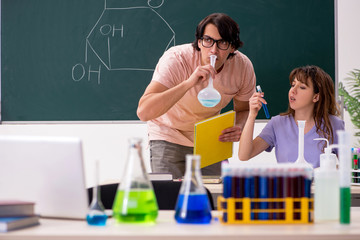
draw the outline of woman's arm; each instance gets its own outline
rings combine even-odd
[[[269,145],[261,138],[257,136],[253,141],[253,136],[255,121],[257,115],[262,106],[262,103],[266,104],[266,101],[262,98],[264,93],[254,93],[249,100],[249,107],[250,111],[244,127],[242,131],[241,136],[239,143],[239,147],[238,156],[240,160],[248,160],[253,157],[257,155],[266,149]]]

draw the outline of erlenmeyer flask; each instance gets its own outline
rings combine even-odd
[[[187,154],[186,157],[186,169],[185,173],[184,180],[181,186],[178,197],[175,210],[175,218],[178,223],[203,224],[210,223],[212,217],[210,204],[207,193],[204,187],[202,182],[202,178],[200,170],[200,155],[191,155]]]
[[[117,191],[113,206],[113,216],[119,223],[154,223],[158,214],[158,206],[152,185],[148,177],[142,157],[141,143],[141,139],[137,138],[131,138],[129,141],[129,149],[127,162],[124,170],[125,170]]]

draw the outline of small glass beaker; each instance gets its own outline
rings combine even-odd
[[[209,199],[206,190],[203,185],[201,172],[200,169],[200,155],[191,155],[187,154],[186,157],[186,169],[184,179],[180,189],[176,205],[175,212],[175,220],[179,223],[202,224],[206,224],[210,223],[212,218],[211,213],[211,209]]]
[[[127,161],[122,179],[119,185],[113,205],[113,217],[120,223],[151,223],[155,222],[158,215],[158,207],[156,197],[145,167],[142,156],[141,139],[137,138],[131,138],[129,141],[129,149]]]

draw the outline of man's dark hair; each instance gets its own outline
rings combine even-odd
[[[231,46],[237,49],[243,46],[243,42],[240,40],[239,36],[240,32],[238,24],[231,18],[225,14],[221,13],[213,13],[202,20],[198,25],[196,29],[195,35],[195,39],[192,45],[197,51],[201,51],[198,45],[198,40],[202,38],[204,33],[205,28],[208,24],[212,24],[216,26],[222,39],[229,42]],[[232,57],[235,53],[230,53],[228,58]]]

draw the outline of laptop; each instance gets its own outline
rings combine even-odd
[[[80,139],[71,137],[26,136],[0,136],[0,199],[13,200],[23,200],[35,202],[35,213],[43,217],[56,218],[85,219],[88,208],[88,196],[85,183],[82,149],[82,143]]]

